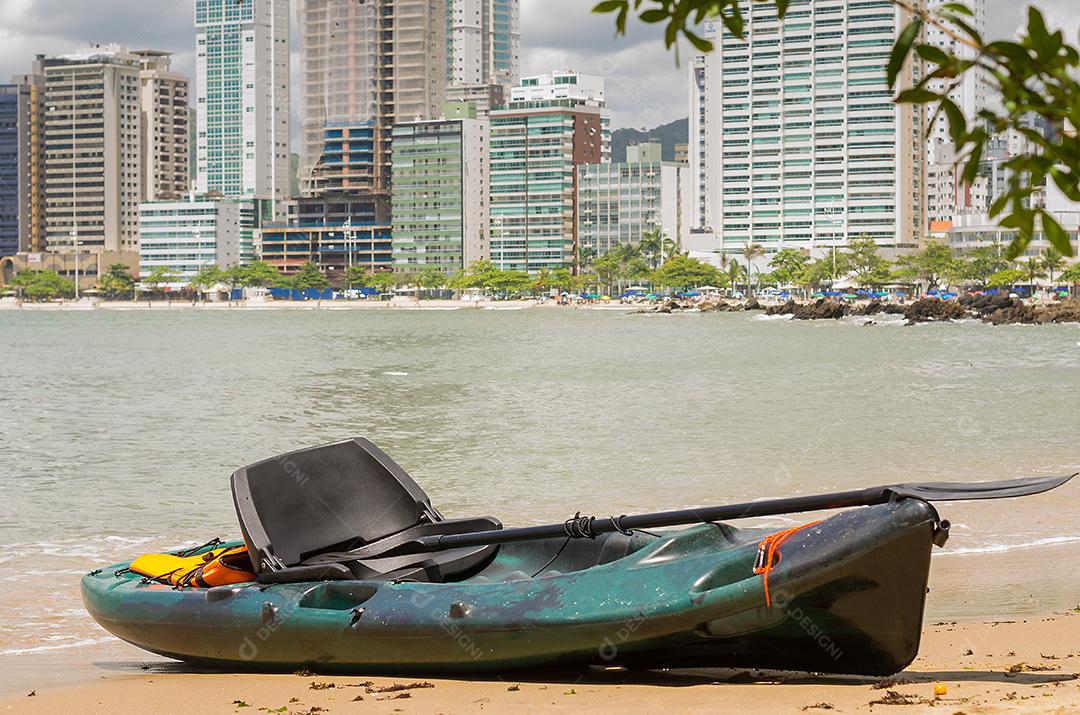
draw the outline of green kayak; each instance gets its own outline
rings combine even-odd
[[[368,441],[359,439],[282,455],[237,471],[231,484],[254,580],[228,585],[180,588],[130,571],[128,562],[91,572],[82,581],[83,599],[92,617],[113,635],[151,652],[197,664],[233,669],[288,670],[306,667],[322,671],[378,673],[470,672],[534,666],[593,664],[638,667],[744,667],[881,675],[902,671],[917,655],[932,547],[944,543],[948,526],[925,499],[896,488],[873,500],[866,492],[841,493],[840,504],[881,501],[782,531],[736,528],[694,511],[698,525],[679,530],[626,529],[644,517],[574,518],[559,526],[504,530],[493,518],[445,520],[403,470]],[[998,483],[997,497],[1036,492],[1026,484]],[[754,504],[741,506],[738,516],[768,512]],[[672,524],[671,511],[654,523]]]
[[[124,563],[83,578],[83,599],[95,620],[116,636],[149,651],[190,662],[234,668],[289,669],[307,666],[328,670],[379,672],[469,671],[567,663],[768,667],[829,672],[888,674],[903,669],[917,654],[935,514],[926,503],[911,500],[894,505],[867,507],[837,515],[786,540],[781,561],[770,574],[771,605],[766,605],[762,577],[753,570],[763,532],[713,523],[661,535],[615,533],[589,540],[554,539],[503,545],[494,560],[475,575],[456,583],[345,580],[263,585],[255,584],[177,590],[129,572],[113,575]]]

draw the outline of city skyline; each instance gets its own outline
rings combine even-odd
[[[629,23],[627,37],[615,39],[610,16],[591,14],[591,3],[580,0],[521,0],[521,76],[526,76],[564,68],[608,77],[608,104],[612,112],[612,127],[651,128],[686,116],[687,91],[685,73],[694,51],[682,45],[677,66],[674,53],[666,50],[655,27],[636,22]],[[28,73],[31,60],[37,54],[55,55],[85,50],[89,43],[119,42],[133,48],[151,47],[174,53],[173,70],[195,78],[195,50],[192,23],[193,3],[161,4],[135,0],[107,0],[89,5],[51,0],[8,0],[0,5],[0,26],[5,28],[0,51],[0,76],[6,80],[10,75]],[[297,14],[300,0],[290,0],[292,117],[291,128],[293,151],[299,146],[299,44]],[[991,37],[1008,37],[1021,23],[1025,6],[1005,0],[988,0],[988,31]],[[1063,27],[1071,38],[1080,28],[1080,18],[1070,11],[1070,0],[1044,0],[1038,3],[1046,14],[1049,25]]]

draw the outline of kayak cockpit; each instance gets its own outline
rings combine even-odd
[[[627,534],[615,532],[599,535],[594,539],[551,538],[502,545],[498,554],[484,569],[462,581],[467,583],[485,583],[560,576],[618,561],[653,543],[662,537],[642,532],[635,532]]]
[[[260,584],[339,580],[388,581],[417,581],[438,583],[500,581],[579,571],[623,558],[658,538],[639,532],[603,533],[589,539],[563,537],[533,540],[499,546],[490,544],[417,552],[409,548],[422,539],[457,534],[501,531],[502,523],[491,517],[445,519],[406,471],[369,440],[358,438],[291,452],[241,468],[232,475],[232,491],[244,541]]]

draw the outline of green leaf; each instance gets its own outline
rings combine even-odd
[[[676,43],[680,26],[673,20],[666,26],[664,39],[666,48],[671,48]]]
[[[1012,240],[1006,250],[1005,256],[1011,260],[1014,260],[1022,254],[1029,244],[1031,240],[1031,236],[1020,233],[1013,241]]]
[[[775,0],[776,9],[778,18],[782,20],[786,14],[789,4],[789,0]]]
[[[656,23],[666,20],[669,16],[665,10],[661,9],[650,9],[641,13],[639,17],[642,22],[649,23]]]
[[[973,131],[972,148],[965,160],[965,164],[961,176],[961,180],[966,183],[970,184],[974,183],[977,177],[979,166],[985,146],[986,138],[983,134],[979,134]]]
[[[916,18],[900,34],[892,50],[886,67],[887,81],[890,89],[894,87],[896,81],[922,25],[921,19]]]
[[[962,111],[951,99],[946,98],[941,100],[940,107],[947,119],[949,124],[949,133],[953,143],[959,145],[962,137],[966,130],[966,119]]]
[[[685,30],[684,33],[687,39],[699,52],[706,53],[711,52],[714,48],[713,44],[710,40],[700,37],[688,30]]]
[[[899,103],[924,104],[938,100],[942,96],[937,93],[923,88],[911,88],[902,91],[898,94],[895,101]]]
[[[950,58],[948,54],[939,48],[931,45],[920,44],[915,46],[915,51],[918,56],[925,60],[938,65],[944,65],[948,63]]]
[[[1041,210],[1041,222],[1044,234],[1053,247],[1066,256],[1074,256],[1073,247],[1068,235],[1055,218],[1045,210]]]
[[[737,3],[732,5],[729,13],[721,14],[721,19],[726,28],[739,39],[744,39],[744,24],[741,11]]]
[[[1049,40],[1049,36],[1042,13],[1036,7],[1029,5],[1028,10],[1028,23],[1027,32],[1031,39],[1037,46],[1045,43]]]
[[[620,10],[627,5],[627,0],[604,0],[593,7],[592,12],[597,13],[608,13]]]
[[[969,8],[961,3],[949,2],[941,5],[937,8],[939,13],[945,14],[950,13],[968,15],[966,16],[974,17],[974,12]]]
[[[949,18],[949,22],[961,30],[977,45],[981,46],[983,42],[981,34],[972,26],[965,21],[957,17],[953,16]]]
[[[1017,43],[1008,41],[996,41],[987,45],[985,49],[991,54],[996,54],[1003,55],[1006,60],[1010,60],[1021,66],[1029,61],[1030,57],[1027,50],[1021,45]]]

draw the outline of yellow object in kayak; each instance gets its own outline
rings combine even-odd
[[[149,554],[138,557],[130,565],[130,570],[158,582],[172,585],[178,588],[193,587],[209,588],[215,586],[252,582],[256,578],[245,546],[212,550],[194,556],[181,556],[173,554]]]

